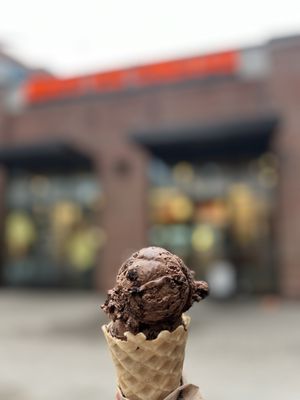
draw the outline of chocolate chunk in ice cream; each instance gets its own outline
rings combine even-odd
[[[153,339],[157,337],[160,331],[165,330],[174,331],[182,322],[182,313],[188,310],[194,302],[198,302],[208,296],[208,284],[203,281],[195,281],[193,277],[194,273],[189,269],[179,257],[162,248],[156,247],[147,247],[133,254],[121,267],[117,275],[115,287],[108,291],[107,299],[102,307],[112,321],[109,327],[111,335],[125,340],[124,332],[128,331],[134,334],[142,332],[146,335],[147,339]]]

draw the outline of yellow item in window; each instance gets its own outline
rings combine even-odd
[[[87,270],[91,268],[95,265],[98,248],[104,243],[105,239],[105,235],[103,230],[90,228],[85,228],[75,232],[70,238],[68,243],[67,250],[67,255],[70,262],[72,266],[79,270],[83,271]]]
[[[186,197],[182,195],[179,195],[170,200],[169,206],[170,210],[170,213],[173,218],[174,221],[179,222],[184,222],[188,220],[192,217],[194,210],[194,208],[192,202]]]
[[[204,224],[197,226],[192,235],[192,245],[195,250],[201,252],[206,252],[212,250],[212,249],[215,244],[215,238],[214,231],[211,226]]]
[[[13,211],[8,215],[6,219],[5,230],[5,235],[6,243],[8,248],[8,252],[12,255],[16,255],[21,254],[27,251],[28,247],[33,244],[36,239],[36,230],[33,222],[29,215],[23,212],[19,211]]]
[[[58,230],[65,227],[68,227],[78,221],[81,217],[81,211],[80,207],[76,204],[68,201],[61,201],[63,202],[58,202],[54,207],[52,213],[52,221],[54,228]]]

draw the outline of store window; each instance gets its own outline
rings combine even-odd
[[[195,162],[185,161],[169,164],[157,159],[153,160],[150,169],[150,223],[149,240],[151,244],[165,247],[183,257],[188,265],[195,270],[199,277],[205,277],[211,282],[212,294],[216,297],[228,297],[239,292],[247,294],[273,292],[276,288],[276,277],[273,230],[273,222],[278,174],[276,155],[268,152],[256,158],[237,161]]]
[[[6,195],[5,248],[6,254],[4,266],[4,280],[7,285],[18,286],[56,286],[79,287],[87,288],[93,286],[93,272],[98,262],[101,250],[105,242],[105,234],[101,226],[101,218],[103,203],[103,193],[95,174],[88,172],[83,173],[55,174],[38,174],[30,173],[12,174],[9,180]]]

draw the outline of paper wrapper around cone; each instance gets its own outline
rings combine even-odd
[[[125,333],[127,340],[121,340],[111,336],[108,329],[105,325],[102,328],[110,350],[116,369],[118,381],[118,385],[125,397],[131,400],[163,400],[171,393],[180,386],[181,381],[184,356],[190,318],[184,315],[183,318],[184,325],[180,325],[174,332],[165,331],[161,331],[156,339],[152,340],[146,340],[146,336],[142,333],[134,335],[129,332]]]
[[[199,390],[198,386],[197,386],[183,382],[183,384],[174,391],[167,396],[164,400],[204,400]],[[118,389],[115,400],[130,400],[125,397],[122,394],[119,389]]]

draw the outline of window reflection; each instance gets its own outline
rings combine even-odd
[[[105,233],[101,226],[101,218],[103,202],[103,194],[100,186],[93,173],[78,173],[66,175],[47,175],[25,174],[11,176],[8,186],[6,199],[7,207],[5,237],[7,250],[4,271],[5,280],[8,285],[55,286],[65,286],[88,287],[92,286],[92,274],[98,260],[99,254],[105,242]]]
[[[169,165],[160,160],[153,160],[150,170],[151,189],[149,202],[150,210],[150,227],[149,237],[151,244],[163,246],[182,256],[190,266],[202,276],[215,276],[214,269],[221,271],[221,265],[224,271],[218,276],[224,275],[226,269],[232,278],[236,279],[234,292],[253,293],[273,291],[276,286],[276,275],[274,269],[272,246],[273,241],[272,222],[274,200],[278,176],[276,155],[267,152],[256,159],[247,159],[236,162],[189,162],[184,160],[173,165]],[[231,283],[230,294],[233,292]]]

